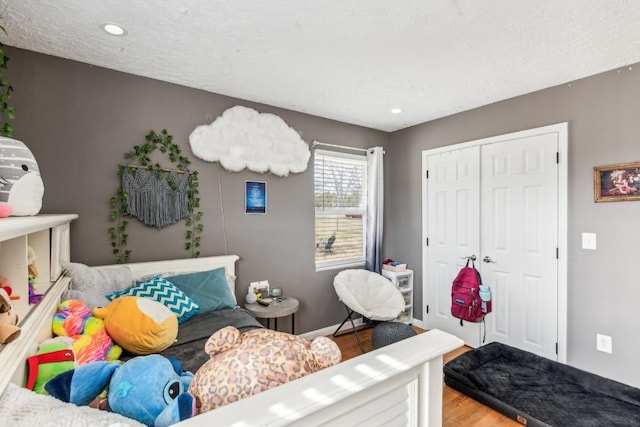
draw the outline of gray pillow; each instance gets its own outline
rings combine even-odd
[[[133,277],[131,271],[128,267],[124,266],[106,270],[99,270],[80,263],[75,263],[69,262],[62,265],[68,272],[71,276],[70,290],[87,291],[104,295],[129,288],[133,283]]]
[[[95,292],[74,290],[67,290],[63,292],[61,297],[61,301],[72,299],[79,300],[83,302],[92,310],[97,307],[105,307],[109,304],[109,300],[105,296]]]

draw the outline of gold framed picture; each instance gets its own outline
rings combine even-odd
[[[624,163],[612,165],[594,167],[594,202],[600,202],[629,201],[636,200],[640,200],[640,162],[635,162],[631,163]]]

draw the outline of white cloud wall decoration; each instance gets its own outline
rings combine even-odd
[[[189,136],[189,144],[194,155],[203,160],[212,162],[217,161],[227,170],[239,172],[247,168],[252,171],[260,173],[270,172],[275,175],[286,176],[290,173],[299,173],[305,171],[310,157],[309,145],[302,140],[299,134],[279,117],[269,113],[264,113],[242,106],[235,106],[228,109],[211,124],[196,127]]]

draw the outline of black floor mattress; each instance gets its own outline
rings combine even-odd
[[[491,343],[465,353],[444,365],[444,378],[447,385],[527,426],[640,426],[640,389],[608,379],[499,343]]]

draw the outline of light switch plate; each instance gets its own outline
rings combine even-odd
[[[594,233],[582,233],[582,248],[585,249],[595,250],[596,248],[596,234]]]

